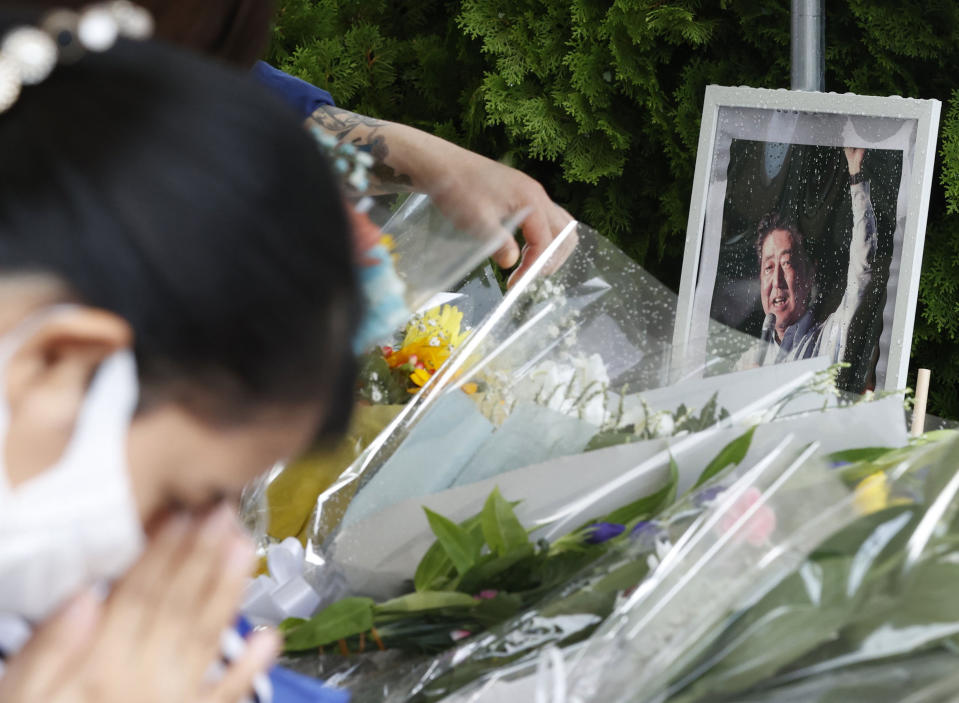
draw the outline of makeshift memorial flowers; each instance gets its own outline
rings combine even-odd
[[[278,541],[294,536],[305,542],[305,531],[316,497],[333,483],[336,479],[394,418],[469,333],[462,325],[462,314],[455,306],[445,305],[418,314],[396,336],[395,347],[375,347],[360,358],[360,369],[356,391],[357,402],[350,427],[345,438],[334,447],[320,447],[293,461],[271,478],[265,488],[266,513],[264,530],[271,539]]]
[[[507,619],[559,587],[608,552],[636,540],[652,546],[654,554],[663,555],[659,537],[666,533],[652,521],[674,503],[678,474],[674,464],[665,486],[552,542],[534,541],[516,516],[514,506],[495,489],[489,495],[481,512],[458,524],[424,507],[428,524],[437,539],[412,573],[413,592],[379,603],[367,598],[349,598],[327,607],[309,619],[291,618],[282,623],[289,652],[311,651],[343,641],[340,650],[357,651],[373,630],[383,647],[429,652],[441,652],[470,632],[471,636]],[[720,456],[734,458],[727,465],[743,459],[753,436],[750,430],[722,450]],[[627,573],[637,573],[633,565],[625,565]],[[596,615],[604,616],[608,611],[601,607]],[[705,470],[716,472],[712,462]],[[733,512],[741,501],[727,510]]]
[[[331,538],[339,526],[352,524],[405,499],[473,483],[557,457],[579,454],[585,450],[696,431],[729,417],[716,391],[694,402],[665,392],[651,398],[642,389],[661,387],[670,370],[668,351],[672,342],[664,313],[675,304],[674,296],[598,235],[578,223],[571,223],[553,245],[556,252],[573,240],[576,248],[557,271],[543,278],[551,251],[508,291],[502,301],[449,356],[448,368],[430,369],[428,340],[446,351],[443,339],[424,336],[416,352],[402,353],[403,340],[367,357],[365,400],[405,405],[381,436],[362,453],[334,485],[317,497],[310,538],[314,549]],[[430,456],[445,458],[436,471],[429,466]]]
[[[394,210],[366,196],[368,155],[348,144],[341,144],[324,132],[317,131],[317,145],[327,153],[342,180],[355,233],[357,268],[364,290],[366,314],[353,342],[362,372],[353,419],[345,439],[334,446],[316,446],[284,466],[276,468],[261,485],[251,488],[246,517],[264,549],[269,543],[294,536],[305,544],[308,534],[308,522],[317,498],[397,416],[468,331],[461,324],[462,317],[456,309],[432,311],[429,302],[437,292],[459,285],[469,286],[475,277],[473,270],[512,236],[508,222],[501,227],[472,227],[467,232],[443,218],[427,196],[413,195]],[[438,326],[439,334],[408,342],[419,352],[387,363],[386,358],[407,345],[402,332],[399,340],[393,338],[398,329],[405,329],[413,310],[424,310],[419,319]],[[349,498],[330,510],[341,515]],[[383,344],[395,347],[384,354]]]
[[[610,381],[607,370],[600,354],[593,354],[589,356],[566,353],[557,360],[545,360],[535,366],[514,386],[508,389],[511,403],[532,402],[564,414],[580,418],[600,428],[610,420],[610,413],[606,407]]]
[[[901,401],[889,397],[861,406],[834,392],[838,366],[814,359],[727,376],[711,376],[671,360],[671,335],[655,327],[671,298],[653,289],[631,298],[614,249],[581,227],[577,250],[551,278],[516,284],[490,314],[467,331],[457,309],[445,307],[423,316],[364,359],[361,409],[393,412],[388,425],[315,502],[315,510],[300,531],[309,561],[342,578],[347,595],[311,616],[285,621],[289,665],[346,685],[357,700],[438,700],[458,689],[468,692],[497,681],[502,671],[529,666],[545,647],[582,647],[643,600],[678,582],[677,564],[696,559],[695,586],[683,587],[694,611],[711,628],[758,578],[748,574],[749,566],[777,547],[774,572],[781,575],[829,533],[816,505],[842,496],[842,524],[858,519],[868,507],[855,494],[871,495],[870,510],[894,504],[908,485],[900,476],[885,490],[873,475],[902,461],[906,431],[889,431],[890,421],[902,425]],[[649,622],[650,643],[636,652],[708,636],[677,631],[676,623],[690,619],[666,611]],[[859,436],[889,446],[853,452]],[[655,665],[655,685],[672,675]],[[837,449],[846,450],[820,463],[815,457]],[[840,432],[846,421],[867,431]],[[808,446],[807,436],[821,441],[828,450]],[[800,511],[793,501],[809,501]]]
[[[731,536],[716,543],[715,521],[703,521],[662,565],[631,597],[622,597],[599,630],[559,666],[568,701],[789,701],[899,701],[921,683],[929,692],[954,693],[954,638],[956,633],[954,532],[959,494],[955,452],[959,434],[928,436],[903,449],[865,447],[827,455],[815,480],[807,468],[792,472],[792,478],[760,490],[763,503],[794,526],[775,526],[777,536],[760,546]],[[864,477],[883,473],[897,504],[865,515],[859,510],[854,488]],[[447,665],[437,677],[433,661],[422,668],[420,683],[396,700],[432,700],[431,694],[457,687],[464,678]],[[490,657],[488,669],[509,674],[511,691],[524,670],[529,672],[530,694],[536,689],[536,660],[526,657],[527,666],[504,665]],[[495,699],[501,678],[495,674],[467,687],[455,700]],[[899,672],[878,689],[872,684],[880,663]],[[475,653],[458,652],[457,668],[477,662]],[[945,667],[927,668],[929,660],[946,657]],[[748,517],[738,527],[746,537],[750,529]],[[641,655],[642,667],[627,665]],[[747,553],[757,555],[747,563],[740,558]],[[705,498],[714,502],[726,489]],[[738,496],[753,494],[754,485]]]
[[[359,398],[373,404],[405,404],[436,372],[468,335],[470,330],[462,325],[463,313],[453,305],[443,305],[414,316],[397,336],[395,346],[387,345],[373,349],[361,358],[361,368],[358,390]]]
[[[757,427],[739,435],[713,429],[698,434],[730,438],[701,456],[695,474],[682,451],[670,465],[666,480],[650,485],[643,498],[588,520],[568,534],[552,538],[544,563],[572,564],[579,560],[580,567],[551,588],[542,589],[531,603],[523,600],[528,593],[514,593],[496,583],[477,584],[467,595],[475,599],[450,608],[408,613],[390,622],[374,610],[372,623],[385,649],[381,654],[367,631],[364,637],[366,655],[342,658],[342,651],[356,653],[359,638],[324,646],[324,655],[302,651],[287,659],[287,664],[325,678],[333,677],[351,690],[356,700],[380,700],[387,690],[391,700],[438,700],[464,685],[464,700],[471,700],[477,686],[493,685],[502,672],[522,670],[546,646],[576,647],[640,591],[649,577],[676,560],[672,553],[683,545],[707,514],[712,516],[705,530],[726,549],[759,556],[778,543],[776,535],[798,534],[808,543],[824,536],[828,520],[816,506],[823,504],[813,476],[824,476],[823,469],[799,469],[806,464],[789,458],[805,444],[798,440],[791,451],[779,439],[791,429],[835,423],[834,413],[865,418],[878,416],[869,405],[856,405],[821,413],[822,421],[800,415],[794,420],[780,420],[783,429]],[[853,520],[859,513],[852,501],[856,484],[882,466],[899,466],[912,449],[883,448],[843,450],[823,458],[830,494],[849,496],[844,519]],[[467,622],[470,609],[477,607],[475,595],[496,589],[495,603],[503,604],[503,597],[520,595],[523,604],[499,624]],[[764,486],[790,466],[789,491],[772,504]],[[782,507],[796,500],[807,501],[817,516],[796,533],[797,513]],[[765,465],[770,478],[763,483],[739,484],[737,478],[753,471],[755,466]],[[738,567],[722,572],[738,588],[749,581]],[[367,610],[397,598],[365,601]],[[774,524],[761,521],[765,507],[775,516]],[[672,497],[680,484],[687,493],[678,502]],[[400,598],[418,595],[415,581]],[[438,652],[432,660],[417,658],[422,651]],[[878,430],[876,440],[891,439],[889,430]],[[890,495],[902,495],[903,476]],[[524,503],[510,505],[515,515],[523,510]],[[452,523],[464,528],[473,517]],[[829,468],[840,461],[849,461],[838,470]],[[739,511],[741,520],[730,521],[728,516]],[[534,548],[546,549],[532,534]],[[435,555],[439,548],[436,543],[426,552]],[[901,424],[901,409],[891,417]],[[651,503],[668,506],[650,510]],[[548,575],[554,567],[546,567],[540,571]],[[710,604],[700,593],[703,607]],[[510,498],[524,495],[509,491]]]
[[[719,633],[673,679],[671,700],[687,702],[698,700],[739,700],[746,689],[765,690],[770,698],[821,678],[824,685],[821,695],[828,695],[828,678],[867,662],[914,656],[940,647],[948,651],[959,627],[955,584],[959,574],[955,565],[959,465],[955,454],[958,437],[954,435],[899,451],[898,469],[891,474],[876,470],[870,492],[879,484],[901,496],[911,493],[914,499],[898,498],[897,503],[862,513],[857,506],[857,518],[846,523],[822,524],[828,533],[789,574],[771,583],[756,584],[763,597],[749,596],[746,609],[727,619]],[[867,470],[872,462],[864,459],[846,469]],[[776,635],[789,630],[792,634],[788,645]],[[861,700],[849,691],[844,700]],[[860,495],[852,496],[858,507]],[[879,465],[887,452],[878,455]]]

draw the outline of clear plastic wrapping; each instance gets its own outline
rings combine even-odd
[[[841,500],[818,500],[807,485],[782,506],[796,520],[788,551],[783,544],[766,546],[750,565],[737,559],[737,548],[728,545],[714,556],[718,571],[738,568],[743,588],[730,590],[720,574],[696,587],[698,572],[690,564],[682,571],[683,587],[669,592],[668,612],[683,613],[692,605],[700,609],[691,623],[677,621],[666,628],[676,646],[645,654],[657,636],[655,601],[637,596],[594,637],[569,671],[569,700],[694,701],[739,700],[751,690],[751,700],[777,700],[791,692],[849,685],[852,669],[880,661],[905,657],[935,647],[951,648],[951,640],[959,631],[955,529],[959,480],[955,439],[941,438],[926,444],[831,470],[851,488]],[[705,591],[724,593],[724,597],[704,606]],[[642,674],[624,679],[641,662]]]
[[[404,287],[404,296],[410,312],[415,312],[429,306],[436,294],[448,290],[461,282],[505,244],[522,219],[523,212],[502,223],[462,227],[447,218],[427,195],[413,192],[394,210],[390,210],[382,203],[376,203],[369,213],[388,239],[393,266]]]
[[[475,327],[403,406],[366,405],[357,417],[385,412],[377,428],[348,449],[356,458],[321,490],[299,535],[306,546],[303,575],[334,609],[284,625],[298,652],[287,664],[347,687],[357,701],[486,700],[508,689],[551,701],[700,699],[703,691],[726,691],[732,699],[763,684],[783,688],[833,674],[847,664],[806,661],[789,677],[749,659],[755,628],[737,639],[736,628],[779,587],[796,580],[814,590],[815,568],[804,566],[833,532],[860,522],[863,501],[890,500],[888,486],[917,495],[928,471],[903,469],[934,449],[896,450],[906,443],[900,397],[868,402],[835,391],[836,368],[815,359],[735,373],[736,362],[756,340],[718,326],[694,357],[674,347],[675,296],[588,228],[572,222],[535,266],[487,312],[473,317]],[[510,547],[489,528],[490,515],[521,537]],[[727,651],[739,651],[746,661],[730,675],[721,663]],[[301,486],[286,470],[276,470],[259,495],[285,479]],[[885,467],[892,471],[887,488],[876,488],[874,475]],[[428,569],[441,546],[448,561],[434,572]],[[789,653],[770,645],[761,654]],[[512,565],[529,571],[517,581]]]
[[[319,496],[309,531],[309,549],[320,550],[335,536],[337,529],[368,520],[396,503],[487,480],[510,471],[603,446],[678,434],[710,426],[731,413],[714,398],[702,397],[698,407],[686,405],[679,395],[664,394],[660,403],[677,402],[677,407],[652,407],[640,392],[665,386],[689,373],[673,355],[672,339],[675,296],[609,243],[584,226],[572,222],[547,252],[513,288],[442,367],[327,491]],[[769,393],[744,388],[743,397],[735,400],[743,409]],[[729,347],[749,348],[752,338],[729,331]]]
[[[717,500],[730,500],[732,485],[764,465],[770,477],[791,466],[806,443],[798,440],[843,422],[853,425],[881,421],[886,423],[846,434],[845,443],[829,438],[829,451],[875,443],[894,434],[895,422],[902,423],[895,402],[870,404],[794,416],[744,433],[740,427],[704,433],[690,449],[673,452],[674,478],[667,464],[648,463],[636,476],[635,489],[642,496],[654,495],[672,480],[673,491],[682,482],[681,501],[662,510],[650,525],[634,525],[628,529],[635,536],[618,544],[551,588],[529,599],[521,610],[487,631],[455,644],[452,625],[447,625],[447,651],[435,658],[415,654],[402,643],[383,633],[388,650],[345,658],[334,652],[294,660],[299,667],[315,675],[339,680],[350,688],[357,700],[436,700],[461,690],[455,700],[486,700],[485,696],[499,696],[503,686],[529,686],[538,657],[546,646],[561,645],[567,653],[603,623],[626,593],[640,584],[657,562],[712,510],[717,510]],[[418,556],[405,555],[371,570],[370,578],[382,579],[392,565],[398,584],[412,573]],[[641,443],[608,448],[593,453],[610,463],[610,476],[622,471],[630,455],[623,451],[639,449]],[[365,544],[375,550],[395,543],[402,521],[390,521],[386,514],[379,540],[371,533]],[[415,502],[411,501],[407,533],[429,546],[432,537]],[[792,495],[809,482],[823,471],[821,464],[814,464],[807,453],[803,471],[788,483]],[[538,501],[536,490],[527,483],[528,493],[503,491],[510,498],[525,499],[516,509],[526,525],[535,524],[527,519],[522,503]],[[706,483],[687,491],[703,476],[724,464],[716,458],[742,452],[737,466],[734,457]],[[588,455],[555,460],[549,471],[561,470],[564,463],[578,462],[582,471],[589,471]],[[831,488],[848,495],[834,472],[826,471]],[[562,494],[568,503],[580,498],[574,489]],[[621,491],[619,508],[632,496]],[[755,481],[751,487],[758,491],[763,484]],[[475,499],[466,514],[476,510]],[[806,495],[813,499],[818,494],[811,490]],[[749,551],[762,550],[749,544]]]

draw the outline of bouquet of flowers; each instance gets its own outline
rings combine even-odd
[[[671,676],[668,692],[672,701],[735,700],[745,691],[765,691],[770,700],[782,692],[868,664],[890,660],[899,660],[939,649],[954,655],[954,639],[959,630],[959,572],[956,565],[959,465],[956,460],[957,437],[951,432],[908,450],[859,454],[857,460],[840,468],[842,478],[854,488],[849,500],[856,510],[853,521],[828,521],[828,512],[814,522],[828,533],[808,550],[804,559],[781,578],[765,584],[726,612],[716,635]],[[875,700],[861,692],[854,699]],[[781,636],[789,632],[788,644]]]
[[[733,411],[721,394],[730,394],[728,403],[742,410],[767,396],[759,385],[721,386],[693,405],[683,389],[647,394],[641,391],[662,388],[688,373],[672,354],[672,321],[676,297],[590,229],[572,222],[551,248],[455,350],[438,370],[412,368],[411,380],[375,389],[378,398],[406,394],[412,397],[392,421],[328,490],[319,495],[308,530],[310,550],[321,550],[338,529],[371,517],[398,502],[481,481],[530,465],[607,446],[696,431],[724,419]],[[750,337],[729,331],[726,337],[741,351],[753,343]],[[782,397],[788,396],[790,376],[785,384],[775,381],[776,368],[767,379]],[[388,359],[373,359],[377,380],[386,378]],[[386,357],[404,360],[393,348]]]
[[[489,266],[481,264],[492,250],[500,246],[508,231],[468,233],[458,229],[441,217],[427,198],[418,196],[409,198],[380,230],[366,213],[353,213],[357,228],[373,230],[362,238],[366,241],[360,273],[367,301],[366,319],[356,345],[360,374],[353,420],[345,439],[334,446],[318,446],[285,466],[275,468],[266,481],[250,490],[244,513],[263,543],[292,536],[305,540],[305,528],[317,496],[337,478],[410,401],[414,392],[436,371],[479,319],[502,297]]]
[[[524,667],[501,668],[450,700],[478,700],[522,692],[554,701],[829,701],[950,700],[956,689],[955,529],[959,478],[955,452],[959,438],[954,432],[935,433],[903,449],[864,448],[832,454],[820,469],[780,473],[774,484],[744,488],[739,508],[722,509],[690,528],[639,588],[620,600],[611,616],[583,643],[555,654],[550,665],[526,658]]]
[[[906,443],[900,398],[856,405],[835,391],[835,369],[818,359],[714,377],[673,352],[671,325],[675,298],[587,227],[571,227],[486,317],[467,330],[454,307],[444,307],[415,319],[400,336],[365,355],[359,393],[369,409],[389,408],[396,413],[316,501],[313,515],[299,533],[306,540],[305,576],[315,586],[335,580],[339,587],[316,613],[303,612],[284,623],[292,666],[348,686],[357,699],[435,700],[461,688],[467,696],[535,664],[548,646],[587,647],[620,618],[621,609],[681,558],[672,554],[699,534],[703,524],[760,512],[766,522],[787,502],[825,490],[827,504],[846,488],[817,456],[861,446],[896,447]],[[827,533],[798,529],[804,519],[826,528],[805,508],[771,526],[769,535],[805,534],[800,553]],[[745,549],[733,572],[766,544],[744,532],[741,541],[700,541],[700,556]],[[726,330],[725,358],[714,347],[708,367],[731,366],[753,339]],[[667,618],[654,624],[679,642],[699,641],[703,636],[674,633]],[[776,579],[795,564],[777,561]],[[739,602],[736,586],[722,607]],[[704,567],[702,584],[719,574]],[[815,436],[821,443],[807,450],[804,441]]]
[[[340,683],[348,685],[357,700],[376,700],[388,689],[395,700],[436,699],[456,688],[534,655],[549,644],[570,645],[587,637],[611,612],[623,593],[640,583],[702,514],[730,495],[728,487],[755,465],[767,465],[775,456],[774,473],[781,470],[789,456],[782,434],[809,434],[811,417],[801,417],[735,435],[731,429],[717,435],[710,444],[711,460],[702,462],[703,451],[686,454],[680,446],[660,482],[658,471],[643,498],[599,516],[551,542],[541,538],[549,526],[533,525],[532,541],[514,512],[518,508],[494,490],[480,513],[457,523],[427,509],[428,522],[436,537],[414,571],[407,566],[411,581],[406,594],[377,603],[367,598],[347,598],[306,620],[287,621],[289,650],[304,653],[289,663],[324,678],[351,671]],[[836,422],[835,413],[847,413],[846,421],[876,421],[879,403],[829,411],[814,419],[825,426]],[[887,438],[898,414],[872,434],[873,439]],[[438,659],[421,663],[410,652],[443,652]],[[682,501],[673,503],[679,484],[689,486]],[[752,526],[759,532],[769,528],[757,523]],[[383,673],[375,670],[389,662]]]
[[[423,555],[403,546],[406,520],[388,510],[415,502],[416,511],[427,497],[461,489],[472,497],[472,506],[437,507],[458,521],[466,518],[499,480],[519,486],[553,460],[620,445],[637,445],[638,456],[663,454],[668,438],[696,435],[712,426],[749,424],[789,406],[789,413],[822,405],[823,398],[796,393],[827,367],[818,359],[724,376],[689,378],[685,370],[671,383],[680,364],[673,357],[671,318],[675,297],[590,229],[578,225],[553,243],[555,255],[571,242],[575,244],[561,265],[548,275],[549,253],[518,283],[433,374],[393,390],[411,398],[390,423],[316,501],[314,514],[304,529],[311,558],[341,567],[352,592],[377,598],[400,594],[404,576],[384,566],[391,548],[394,563],[414,561]],[[550,540],[570,531],[590,517],[569,497],[584,489],[581,475],[572,481],[546,486],[535,497],[531,519],[553,518],[556,526]],[[623,497],[641,499],[647,487],[609,476],[606,513]],[[728,330],[726,337],[748,348],[753,339]],[[561,521],[555,514],[540,514],[548,508],[567,512]],[[380,529],[385,523],[397,527],[385,539]],[[377,379],[386,372],[380,361]]]

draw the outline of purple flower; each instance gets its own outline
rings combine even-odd
[[[715,501],[720,494],[727,490],[727,487],[720,485],[715,485],[702,490],[693,497],[693,502],[696,507],[703,507],[708,505]]]
[[[639,521],[632,529],[630,533],[630,538],[647,537],[654,537],[662,530],[656,523],[649,521]]]
[[[624,532],[625,526],[620,524],[603,522],[599,522],[589,526],[586,529],[587,535],[585,539],[585,543],[594,545],[603,543],[618,536]]]
[[[842,467],[851,465],[852,462],[846,461],[832,461],[830,463],[832,468],[836,469]]]

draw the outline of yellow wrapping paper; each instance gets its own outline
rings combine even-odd
[[[393,420],[404,406],[398,405],[357,405],[346,437],[332,447],[315,449],[287,465],[273,480],[267,488],[268,522],[268,535],[278,540],[295,535],[305,544],[309,522],[319,495],[335,481],[386,426]],[[326,508],[341,513],[345,512],[350,496],[339,496]],[[334,525],[342,515],[332,516]]]

